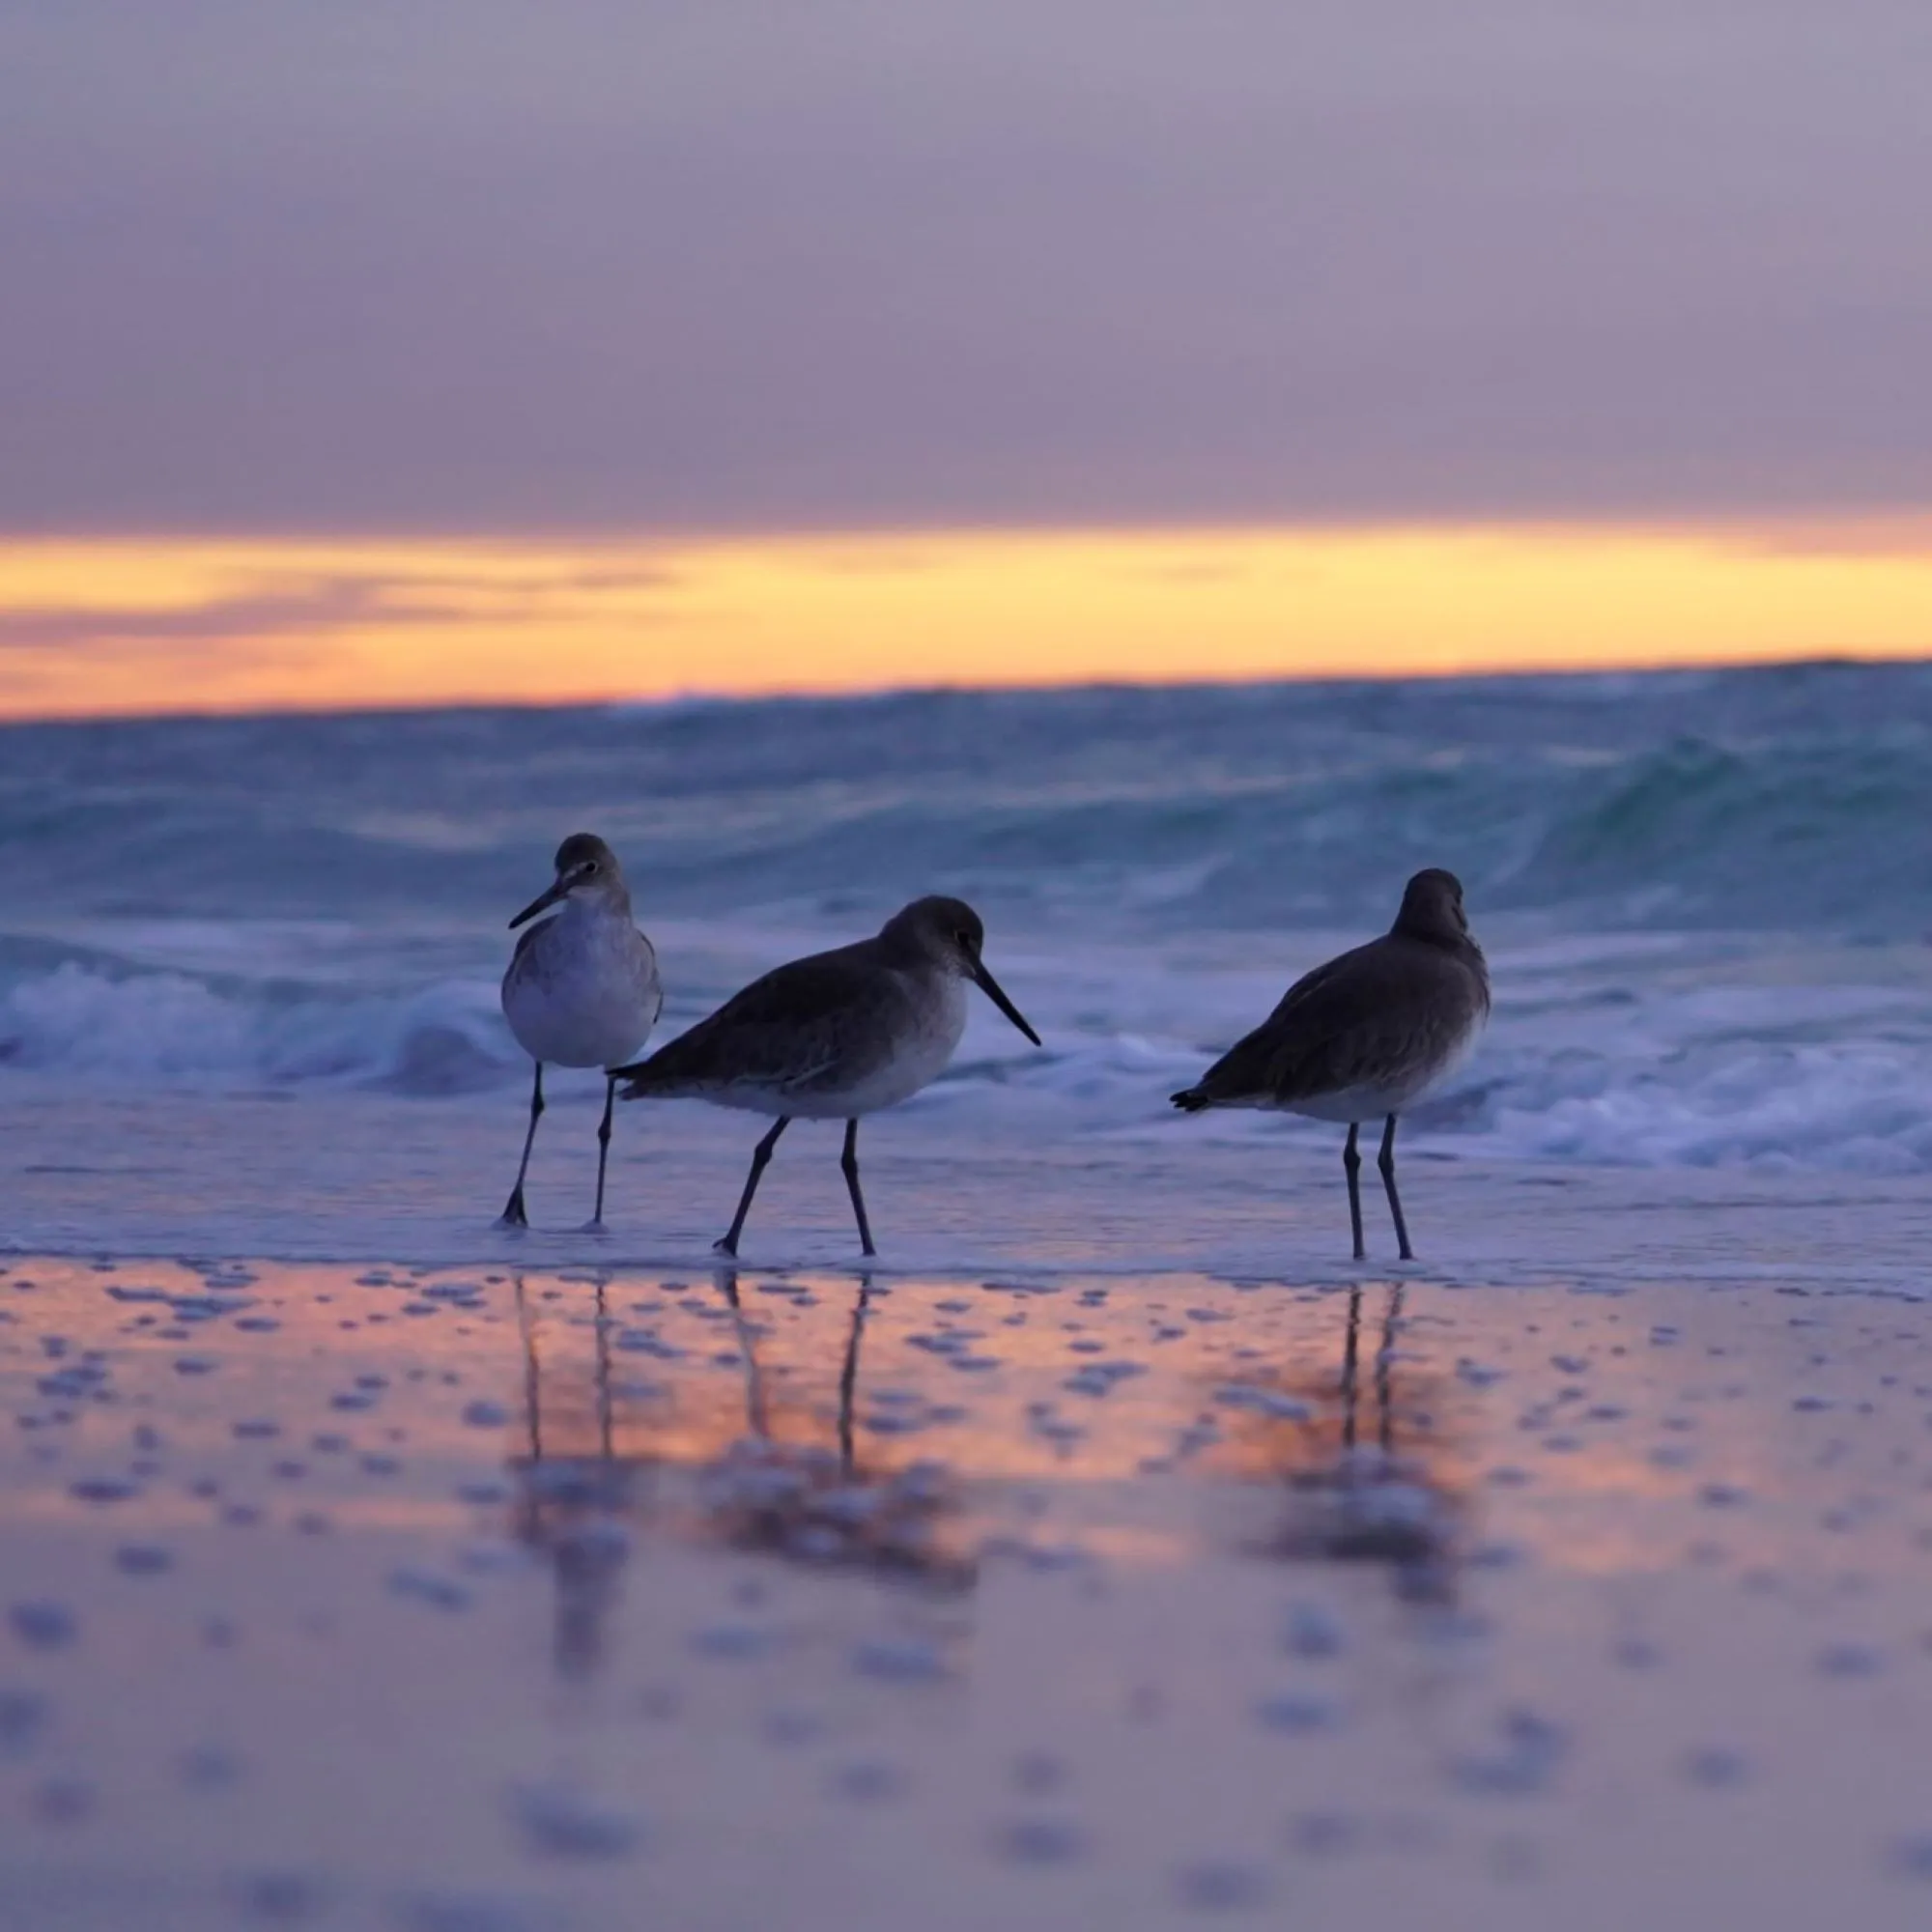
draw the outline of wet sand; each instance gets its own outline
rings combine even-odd
[[[1176,1926],[1220,1922],[1463,1926],[1918,1927],[1932,1905],[1932,1311],[1899,1292],[1811,1294],[1791,1279],[1724,1287],[1233,1282],[1201,1275],[902,1275],[87,1261],[10,1257],[0,1272],[0,1926],[11,1932],[302,1924],[442,1932],[620,1928]]]

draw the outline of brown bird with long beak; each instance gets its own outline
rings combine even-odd
[[[737,1211],[716,1249],[734,1256],[757,1185],[781,1135],[793,1118],[845,1120],[842,1169],[866,1256],[876,1253],[860,1184],[856,1130],[864,1115],[897,1104],[929,1084],[948,1065],[965,1029],[967,981],[977,983],[1014,1026],[1037,1046],[1039,1037],[1002,990],[980,957],[985,930],[978,914],[958,899],[935,896],[918,899],[894,916],[875,937],[782,965],[746,987],[713,1014],[639,1065],[615,1069],[626,1099],[689,1097],[777,1118],[756,1147]]]

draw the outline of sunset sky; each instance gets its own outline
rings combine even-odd
[[[1919,0],[560,0],[0,1],[0,715],[865,688],[902,683],[1261,675],[1932,652],[1932,259],[1921,206],[1932,169],[1932,9]]]

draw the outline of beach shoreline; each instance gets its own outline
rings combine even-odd
[[[1255,1116],[1224,1134],[1175,1117],[1104,1135],[1049,1131],[1019,1109],[1009,1133],[966,1139],[943,1093],[877,1122],[866,1140],[865,1169],[883,1269],[921,1275],[1199,1273],[1335,1282],[1387,1275],[1485,1285],[1768,1282],[1919,1295],[1932,1244],[1932,1176],[1747,1168],[1651,1169],[1469,1160],[1447,1136],[1414,1135],[1401,1149],[1403,1185],[1419,1260],[1403,1267],[1378,1193],[1368,1199],[1368,1263],[1350,1263],[1338,1131]],[[0,1115],[0,1169],[12,1192],[0,1253],[176,1257],[203,1255],[462,1265],[708,1266],[758,1129],[755,1120],[691,1104],[619,1109],[605,1232],[587,1234],[600,1083],[581,1082],[551,1104],[530,1174],[531,1230],[512,1233],[493,1225],[514,1169],[521,1123],[514,1104],[370,1095],[95,1094],[44,1089]],[[748,1266],[857,1267],[861,1260],[838,1162],[838,1131],[807,1122],[794,1128],[769,1171],[742,1246]]]

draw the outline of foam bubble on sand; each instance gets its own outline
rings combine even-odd
[[[48,1651],[64,1649],[77,1641],[80,1630],[80,1618],[70,1605],[53,1599],[27,1599],[8,1605],[7,1622],[16,1639],[30,1650]]]
[[[637,1817],[567,1782],[519,1784],[511,1793],[510,1805],[513,1818],[531,1849],[549,1857],[575,1860],[608,1860],[625,1857],[638,1849],[643,1833]]]

